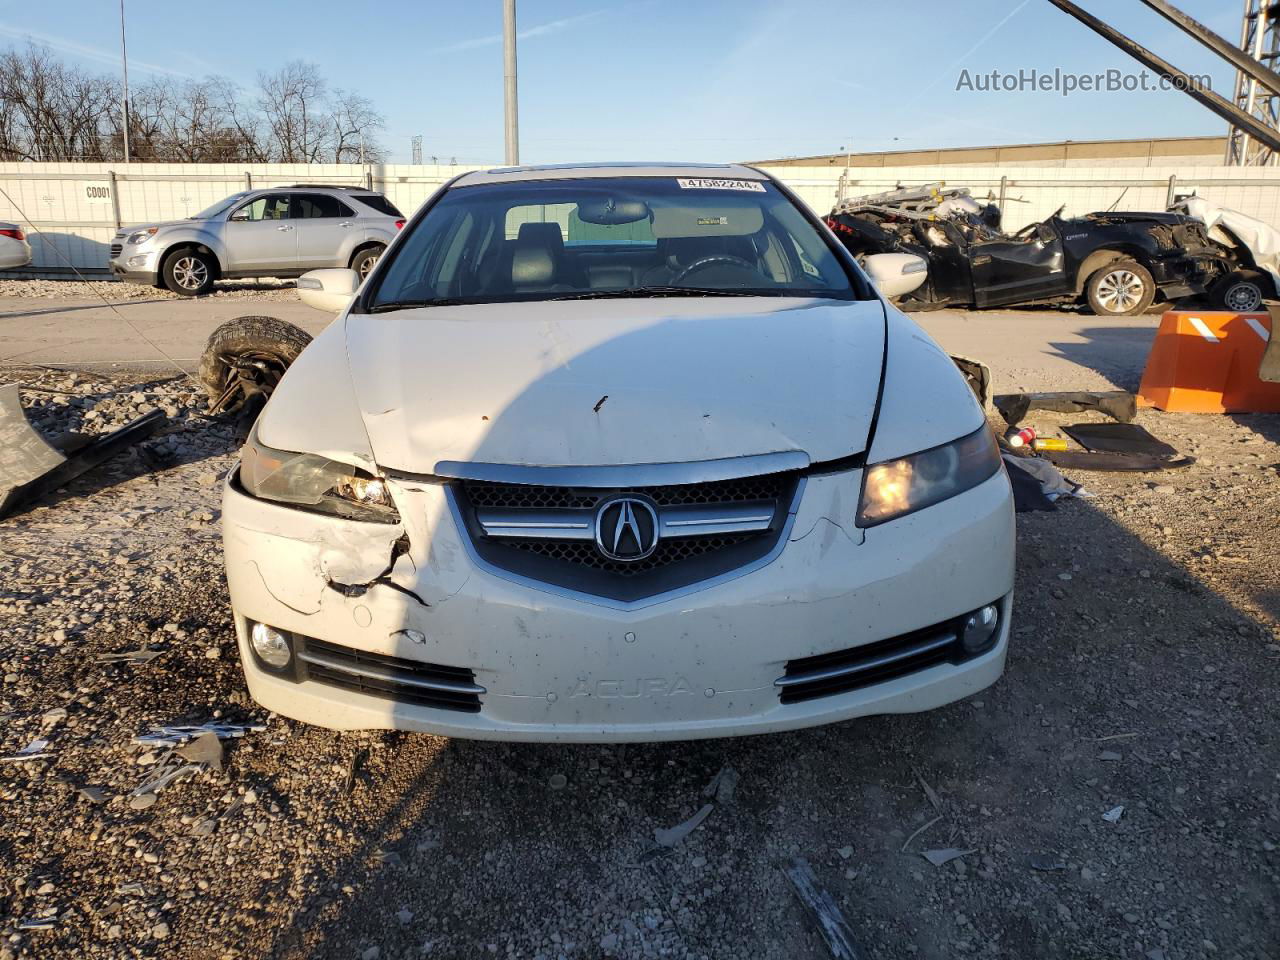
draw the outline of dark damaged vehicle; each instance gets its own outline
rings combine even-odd
[[[1117,316],[1143,313],[1157,300],[1170,301],[1202,294],[1229,270],[1221,248],[1211,242],[1202,221],[1176,213],[1105,212],[1064,220],[1062,210],[1011,235],[1001,231],[999,210],[992,204],[980,204],[963,189],[947,189],[934,185],[841,201],[826,220],[854,256],[892,252],[911,253],[925,258],[929,263],[928,280],[902,303],[904,307],[972,306],[977,307],[1085,302],[1096,315]]]

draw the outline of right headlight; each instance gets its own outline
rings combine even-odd
[[[972,433],[952,442],[902,458],[866,467],[856,524],[860,527],[871,527],[911,513],[942,501],[974,487],[991,477],[1001,466],[999,450],[992,431],[985,425]]]
[[[241,487],[251,496],[305,510],[365,522],[398,523],[400,518],[384,479],[354,467],[317,455],[274,450],[258,441],[255,429],[242,449],[239,476]]]

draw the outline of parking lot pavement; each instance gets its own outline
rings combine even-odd
[[[1280,418],[1181,416],[1141,410],[1137,421],[1198,461],[1168,474],[1078,474],[1095,497],[1018,518],[1017,592],[1007,674],[992,687],[932,713],[868,718],[812,730],[743,739],[619,746],[512,745],[386,733],[334,733],[269,715],[248,698],[237,657],[219,551],[219,485],[238,445],[232,424],[202,419],[200,394],[188,383],[119,372],[68,373],[11,367],[37,423],[62,406],[66,429],[104,431],[154,404],[172,408],[175,430],[85,476],[28,513],[0,522],[0,757],[45,740],[38,757],[0,764],[0,959],[131,957],[159,960],[486,957],[820,960],[829,956],[781,868],[803,856],[848,922],[866,960],[1044,959],[1271,960],[1280,955],[1280,746],[1276,730],[1280,652]],[[163,750],[131,742],[159,725],[213,721],[262,725],[225,745],[226,762],[133,797],[163,763]],[[654,832],[682,823],[710,801],[712,813],[675,848],[657,847]],[[732,797],[707,788],[725,767],[738,774]],[[922,855],[942,848],[963,854],[939,867]],[[1082,419],[1036,413],[1038,428]],[[145,646],[154,659],[110,661]]]
[[[168,365],[165,354],[190,369],[198,360],[208,334],[222,322],[240,316],[265,313],[295,323],[314,334],[323,329],[332,318],[299,302],[294,291],[272,291],[272,296],[214,296],[191,300],[144,288],[136,299],[113,300],[108,304],[96,296],[42,297],[6,297],[4,287],[20,281],[0,281],[0,362],[77,367],[105,366],[159,370]]]
[[[96,297],[13,296],[11,290],[26,291],[22,281],[0,281],[0,363],[76,366],[106,365],[156,370],[165,366],[163,356],[120,317],[125,317],[170,356],[188,366],[198,358],[209,333],[223,321],[248,314],[267,314],[295,323],[314,334],[323,329],[332,317],[301,304],[292,289],[256,290],[249,284],[230,293],[190,300],[146,288],[127,288],[121,284],[94,283],[90,286],[116,296],[126,291],[139,294],[138,299],[113,301],[114,311]],[[1104,389],[1111,386],[1130,389],[1137,385],[1159,317],[1106,319],[1055,309],[1011,311],[943,311],[913,314],[913,318],[949,351],[982,360],[992,366],[996,390]],[[46,284],[40,289],[57,291],[57,285]]]

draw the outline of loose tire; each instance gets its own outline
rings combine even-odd
[[[1240,270],[1228,275],[1214,285],[1209,295],[1214,305],[1228,311],[1239,313],[1257,312],[1264,309],[1264,299],[1272,293],[1272,285],[1261,272],[1250,270]]]
[[[1088,303],[1094,314],[1101,316],[1129,316],[1143,313],[1151,305],[1156,293],[1155,284],[1149,271],[1135,260],[1121,260],[1110,263],[1098,270],[1089,278],[1086,289]]]
[[[355,270],[363,281],[385,250],[384,246],[376,246],[362,250],[355,255],[350,268]]]
[[[206,293],[212,288],[218,266],[211,256],[192,249],[182,249],[171,254],[166,258],[162,271],[162,277],[165,287],[181,296],[198,296]]]
[[[224,322],[210,335],[201,358],[199,376],[210,399],[211,413],[236,411],[250,401],[256,403],[265,401],[288,368],[313,338],[296,325],[273,317],[259,316],[244,316]]]

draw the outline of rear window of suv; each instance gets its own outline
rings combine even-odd
[[[373,194],[355,194],[351,197],[364,205],[384,215],[403,219],[403,214],[389,201],[383,195]]]

